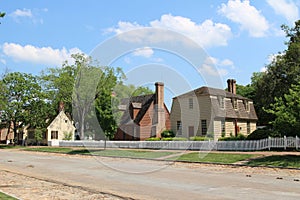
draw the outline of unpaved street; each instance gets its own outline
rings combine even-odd
[[[286,170],[259,168],[239,167],[220,166],[200,164],[190,164],[159,161],[142,160],[119,158],[108,158],[88,156],[70,156],[55,154],[44,153],[24,152],[16,150],[0,150],[0,191],[8,193],[22,199],[113,199],[192,199],[292,199],[300,199],[300,171],[294,170]]]

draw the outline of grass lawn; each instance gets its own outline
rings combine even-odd
[[[0,199],[7,200],[18,200],[16,198],[12,197],[1,192],[0,193]]]
[[[47,152],[58,153],[62,153],[74,155],[90,155],[101,156],[118,157],[122,157],[143,158],[157,158],[169,155],[176,153],[177,152],[166,152],[156,151],[136,150],[127,150],[109,149],[105,150],[101,149],[102,150],[90,149],[83,149],[85,148],[80,149],[76,149],[60,147],[38,147],[34,148],[27,148],[23,150],[30,151]]]
[[[25,148],[23,146],[15,145],[17,146],[11,145],[0,144],[0,149],[12,149],[21,148]]]
[[[248,159],[257,157],[259,155],[251,154],[238,154],[214,153],[207,153],[209,154],[198,152],[195,152],[191,153],[185,154],[176,158],[171,158],[171,160],[185,161],[196,162],[207,162],[225,164],[231,164],[236,162],[241,161]]]
[[[72,148],[58,147],[28,147],[23,149],[26,151],[32,151],[43,152],[58,153],[69,153],[73,151],[73,149]]]
[[[274,156],[269,156],[252,160],[251,161],[247,163],[247,165],[252,166],[268,166],[281,167],[300,168],[300,156],[294,155],[272,155]]]
[[[176,156],[168,158],[168,160],[173,160],[195,162],[217,163],[224,164],[232,164],[241,161],[251,159],[250,161],[244,164],[251,166],[266,166],[283,167],[300,168],[300,156],[290,155],[285,155],[281,156],[277,155],[260,158],[258,154],[249,154],[227,153],[210,153],[192,152],[180,156]],[[180,152],[158,151],[141,150],[129,149],[105,149],[107,150],[99,149],[94,149],[76,148],[76,149],[65,147],[27,147],[22,150],[31,151],[45,152],[56,153],[61,153],[73,155],[90,155],[101,156],[116,157],[139,158],[144,158],[153,159],[179,153]]]

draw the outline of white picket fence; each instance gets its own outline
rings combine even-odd
[[[61,141],[54,143],[49,142],[48,144],[49,146],[72,147],[100,148],[106,147],[109,148],[119,148],[142,149],[153,149],[176,150],[199,150],[208,151],[212,150],[229,151],[250,151],[267,150],[279,148],[285,149],[290,148],[299,149],[300,145],[300,139],[297,137],[269,138],[258,140],[229,141],[164,141],[102,141]]]

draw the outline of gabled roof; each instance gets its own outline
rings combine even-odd
[[[238,119],[253,120],[258,120],[253,103],[249,104],[250,108],[249,111],[247,111],[243,102],[237,102],[237,109],[234,109],[231,101],[227,100],[225,102],[224,108],[220,108],[220,103],[218,98],[213,98],[212,97],[211,102],[212,107],[211,108],[213,113],[215,117],[226,118]],[[194,96],[219,96],[228,98],[232,99],[236,99],[244,101],[244,100],[248,101],[252,101],[253,100],[247,98],[240,95],[234,94],[230,92],[220,89],[208,87],[201,87],[199,88],[194,90],[183,94],[173,98],[174,99],[179,98],[186,98]],[[201,103],[200,101],[199,104]]]
[[[58,114],[47,127],[47,129],[54,125],[56,122],[57,124],[57,121],[59,117],[63,118],[67,118],[68,119],[68,123],[70,123],[74,129],[74,130],[76,129],[72,123],[72,121],[68,115],[63,111],[65,110],[61,110]]]
[[[151,95],[133,96],[135,97],[126,98],[121,100],[121,105],[118,107],[123,109],[123,114],[121,120],[121,124],[124,124],[132,122],[132,120],[136,123],[138,124],[141,120],[147,111],[151,104],[155,99],[155,94],[149,94]],[[135,119],[132,119],[130,113],[130,107],[140,109]]]
[[[235,98],[243,100],[251,100],[247,98],[240,95],[234,94],[225,90],[209,87],[204,86],[183,94],[173,98],[180,98],[190,96],[203,96],[207,95],[222,96],[230,98]]]

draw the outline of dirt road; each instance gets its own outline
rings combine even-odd
[[[283,199],[300,199],[300,170],[287,170],[260,168],[220,166],[213,165],[177,163],[161,161],[139,160],[120,158],[110,158],[83,156],[72,156],[44,153],[25,152],[14,150],[0,150],[0,190],[6,192],[24,200],[45,199],[158,199],[262,199],[266,200]]]

